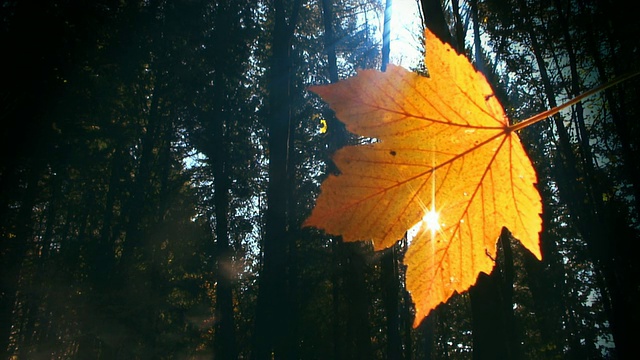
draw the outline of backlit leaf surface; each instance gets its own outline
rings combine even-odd
[[[536,175],[516,133],[511,130],[503,109],[485,78],[467,60],[427,31],[427,49],[426,64],[431,77],[427,78],[390,64],[385,73],[368,69],[351,78],[332,85],[315,86],[310,89],[321,96],[331,107],[350,132],[365,137],[377,139],[371,144],[345,147],[334,153],[333,160],[341,172],[324,180],[314,210],[304,225],[323,229],[328,233],[342,236],[345,241],[371,240],[376,250],[390,247],[412,228],[415,232],[404,260],[407,267],[406,285],[416,306],[415,327],[432,309],[455,293],[464,291],[474,284],[480,272],[490,273],[493,267],[497,240],[504,225],[536,258],[541,258],[539,243],[541,199],[535,187]]]

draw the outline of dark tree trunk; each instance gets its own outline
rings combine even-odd
[[[17,220],[16,233],[6,246],[6,251],[2,256],[2,286],[0,293],[0,347],[1,345],[0,354],[5,354],[4,358],[10,358],[11,353],[7,351],[10,339],[16,299],[20,282],[20,270],[27,252],[32,232],[32,213],[36,198],[40,166],[33,166],[28,173],[27,184],[18,215]]]
[[[509,238],[509,232],[504,229],[500,237],[501,248],[503,255],[489,276],[481,272],[475,285],[469,290],[473,320],[472,319],[473,342],[473,359],[521,359],[518,339],[515,332],[514,319],[512,306],[513,280],[513,261]]]
[[[118,144],[111,154],[111,162],[109,166],[109,174],[108,189],[105,199],[105,204],[101,216],[103,221],[99,236],[96,241],[83,246],[82,236],[78,237],[63,235],[62,238],[68,238],[65,248],[66,257],[65,261],[68,265],[67,271],[72,272],[80,271],[81,252],[86,253],[87,277],[87,282],[94,290],[87,296],[85,308],[95,307],[100,309],[109,308],[109,302],[113,301],[113,294],[109,293],[112,289],[116,262],[114,244],[114,236],[119,232],[116,226],[119,222],[115,215],[116,199],[122,195],[122,181],[125,177],[125,160],[127,156],[123,145]],[[76,355],[80,358],[98,358],[100,353],[104,359],[115,355],[117,344],[108,344],[96,337],[102,324],[98,322],[86,322],[82,327]],[[79,233],[84,234],[89,221],[87,214],[82,222]],[[69,234],[69,226],[74,220],[68,217],[65,225],[67,229],[63,234]]]
[[[343,331],[341,311],[340,310],[343,304],[341,293],[344,290],[342,286],[342,261],[343,257],[342,244],[340,238],[333,238],[331,241],[332,255],[331,253],[332,265],[331,279],[332,285],[332,308],[333,312],[332,321],[333,353],[334,359],[338,360],[345,359],[345,350],[346,346],[345,335]],[[328,62],[329,81],[334,84],[339,80],[333,24],[333,5],[331,0],[322,0],[323,21],[324,27],[324,41]],[[325,117],[327,122],[328,134],[328,150],[330,154],[337,149],[344,145],[346,135],[342,123],[338,121],[330,110],[326,110]]]
[[[520,346],[520,338],[516,326],[516,320],[513,307],[515,272],[512,246],[511,245],[513,238],[508,230],[504,228],[499,240],[502,253],[501,259],[502,263],[501,272],[499,278],[501,300],[500,302],[505,324],[506,337],[505,339],[510,356],[509,359],[518,359],[522,358]]]
[[[300,303],[299,284],[300,262],[304,262],[304,259],[300,259],[298,249],[300,238],[299,234],[301,219],[297,216],[298,204],[295,192],[296,186],[296,162],[298,159],[295,143],[296,124],[290,120],[288,131],[288,143],[290,144],[287,149],[287,179],[288,183],[286,189],[287,193],[284,196],[287,206],[287,238],[285,242],[288,247],[287,262],[287,278],[288,282],[285,295],[287,299],[289,316],[290,317],[287,356],[291,359],[300,359],[301,344],[298,338],[300,322]]]
[[[436,319],[437,317],[437,309],[433,309],[427,317],[423,319],[418,329],[422,337],[423,357],[425,359],[433,359],[436,353],[434,345],[435,343]]]
[[[399,282],[397,268],[398,268],[396,252],[396,245],[385,251],[381,260],[381,276],[383,297],[386,321],[387,335],[387,341],[386,358],[392,360],[397,360],[403,358],[399,318]],[[384,16],[382,55],[381,71],[385,72],[389,61],[390,47],[390,41],[392,10],[392,0],[386,0]]]
[[[287,264],[290,238],[287,228],[289,222],[287,217],[289,188],[289,173],[287,156],[290,144],[289,135],[291,116],[290,80],[291,76],[291,40],[297,19],[299,0],[295,0],[288,21],[283,0],[275,0],[272,5],[275,17],[272,36],[268,102],[270,111],[268,128],[269,168],[269,181],[267,192],[266,230],[262,248],[263,255],[255,324],[253,359],[290,359],[293,348],[298,344],[293,344],[291,302],[288,296],[288,268]]]
[[[523,257],[523,265],[525,269],[525,280],[531,292],[533,303],[533,307],[543,347],[539,352],[547,358],[552,359],[561,358],[562,350],[564,341],[560,335],[565,307],[563,295],[565,285],[565,271],[553,236],[549,230],[553,213],[551,207],[543,203],[542,217],[543,221],[543,230],[540,235],[540,242],[542,257],[542,262],[529,253],[525,253]],[[551,196],[548,188],[544,187],[540,189],[542,197],[550,200]],[[541,179],[545,176],[540,174]]]
[[[454,42],[448,27],[440,0],[420,0],[421,3],[424,25],[428,28],[440,39],[444,42],[450,44],[455,49],[457,49],[456,45]]]
[[[370,299],[369,292],[366,286],[365,273],[366,264],[364,251],[365,245],[359,241],[354,243],[344,243],[346,258],[346,278],[345,282],[347,303],[347,335],[349,338],[347,346],[347,359],[354,359],[360,358],[364,359],[373,359],[373,352],[371,340],[371,334],[369,314]]]
[[[413,359],[414,346],[413,333],[415,332],[413,328],[413,312],[414,308],[410,293],[406,289],[406,267],[403,263],[399,266],[402,275],[399,278],[402,296],[401,319],[401,325],[404,330],[404,359],[409,360]],[[406,235],[400,243],[399,252],[397,257],[399,263],[404,257],[408,248],[408,241]]]
[[[402,341],[400,332],[399,313],[399,302],[400,286],[398,276],[398,263],[396,253],[396,245],[384,251],[381,261],[382,288],[386,318],[387,336],[387,359],[394,360],[402,359],[403,355],[402,350]]]
[[[332,303],[333,313],[332,322],[333,342],[334,350],[333,348],[334,359],[339,360],[344,358],[344,336],[341,330],[340,312],[341,304],[341,266],[342,252],[341,243],[338,238],[331,239],[332,255],[332,273],[331,277],[332,287]],[[324,35],[325,51],[327,54],[329,79],[331,83],[336,83],[339,79],[333,25],[333,5],[330,0],[322,0],[323,20],[325,33]],[[329,131],[329,151],[334,151],[344,143],[339,139],[345,137],[345,133],[339,131],[344,128],[328,110],[325,115]]]
[[[110,166],[110,176],[108,184],[108,191],[106,195],[104,212],[103,213],[103,223],[98,243],[90,247],[91,251],[89,261],[92,265],[91,278],[96,287],[101,294],[110,288],[110,280],[115,269],[115,255],[113,242],[114,230],[114,208],[117,196],[119,196],[121,183],[125,176],[125,172],[124,168],[126,155],[123,145],[118,144],[112,155],[112,160]]]
[[[323,21],[325,34],[324,35],[325,50],[328,60],[328,65],[329,79],[331,83],[336,83],[339,79],[338,75],[337,60],[333,24],[334,15],[333,14],[333,5],[331,0],[322,0]]]
[[[469,290],[473,319],[472,323],[473,339],[473,360],[506,359],[511,359],[508,349],[506,340],[507,336],[502,311],[501,300],[498,295],[500,286],[496,277],[481,273],[478,278],[476,284]],[[497,272],[494,268],[494,274]]]
[[[487,76],[486,70],[486,66],[484,60],[483,52],[480,35],[480,31],[478,11],[478,0],[470,0],[470,9],[472,17],[474,38],[474,53],[475,57],[474,62],[476,69]]]
[[[148,206],[148,193],[154,165],[156,163],[154,151],[160,129],[161,116],[159,106],[161,97],[160,92],[156,89],[152,95],[147,124],[147,131],[144,135],[141,142],[141,152],[135,177],[135,181],[132,185],[132,190],[124,212],[128,217],[125,229],[125,238],[122,251],[120,270],[127,270],[130,264],[136,261],[137,253],[143,242],[143,218],[145,214],[145,206]],[[122,276],[126,276],[126,274],[118,274]],[[159,79],[157,83],[162,83]]]
[[[461,53],[463,53],[465,48],[465,31],[461,13],[460,12],[460,7],[458,1],[454,0],[455,1],[451,1],[452,7],[452,11],[454,18],[454,25],[455,33],[453,37],[455,44],[455,48]]]
[[[225,118],[222,106],[218,106],[211,122],[213,126],[213,141],[215,145],[214,156],[212,161],[214,192],[216,250],[216,303],[215,316],[216,320],[214,350],[216,359],[228,360],[237,358],[233,297],[233,281],[234,277],[232,253],[229,243],[228,223],[230,182],[227,163],[228,159],[228,145],[225,135],[225,124],[229,121]],[[213,86],[223,86],[219,83]],[[219,93],[218,99],[223,98]],[[218,105],[223,105],[219,100]]]
[[[328,61],[328,67],[329,79],[331,83],[336,83],[339,79],[336,50],[335,46],[337,41],[334,37],[334,31],[332,22],[333,18],[333,7],[330,0],[322,0],[323,18],[325,31],[324,40]],[[328,153],[331,154],[346,144],[348,135],[344,124],[336,119],[332,111],[327,109],[325,116],[327,122],[328,142]],[[329,172],[334,172],[333,165],[331,162],[328,168]]]
[[[332,308],[333,312],[332,321],[333,342],[334,350],[333,348],[334,359],[339,360],[346,359],[345,354],[346,344],[343,323],[344,325],[341,309],[344,304],[343,298],[341,294],[344,290],[344,286],[342,286],[343,272],[342,268],[343,250],[342,244],[338,238],[334,238],[331,240],[332,252],[332,272],[331,276],[332,288]]]

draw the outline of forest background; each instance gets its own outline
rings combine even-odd
[[[366,141],[348,134],[320,99],[306,90],[309,85],[336,82],[366,68],[379,69],[389,55],[382,39],[385,2],[373,0],[95,1],[47,1],[36,5],[23,1],[2,1],[0,35],[3,57],[0,105],[0,357],[4,359],[483,359],[630,359],[640,331],[639,265],[632,250],[639,239],[640,163],[638,157],[640,80],[628,80],[519,133],[537,171],[543,203],[542,259],[541,263],[507,236],[501,236],[493,274],[480,276],[476,286],[437,308],[414,330],[411,300],[405,289],[402,259],[408,241],[376,254],[367,242],[347,243],[300,224],[309,214],[323,179],[334,170],[329,156],[340,146]],[[614,1],[526,0],[420,1],[418,21],[471,60],[488,78],[511,119],[524,119],[618,76],[640,68],[640,23],[628,6]]]

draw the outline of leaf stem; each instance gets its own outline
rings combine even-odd
[[[564,109],[577,103],[590,96],[607,89],[636,76],[640,75],[640,71],[636,71],[613,79],[610,81],[597,87],[587,91],[560,105],[540,113],[513,125],[508,126],[505,132],[511,132],[520,130],[543,120],[555,114]]]

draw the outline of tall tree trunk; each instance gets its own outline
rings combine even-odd
[[[62,275],[58,272],[59,268],[51,259],[54,247],[60,242],[53,243],[54,229],[57,225],[58,211],[61,205],[63,197],[61,194],[62,190],[60,171],[53,163],[50,170],[54,175],[48,184],[51,194],[47,202],[47,213],[40,221],[45,223],[45,229],[38,245],[39,251],[35,259],[33,287],[37,289],[36,301],[37,327],[37,340],[34,344],[35,352],[42,354],[51,353],[55,342],[55,326],[62,326],[61,321],[57,321],[59,311],[56,307],[55,301],[50,301],[51,297],[55,298],[55,294],[60,294],[63,290],[57,289],[52,279],[56,279]]]
[[[331,241],[332,255],[331,253],[332,265],[331,281],[332,283],[332,308],[333,314],[332,318],[333,356],[334,359],[339,360],[346,359],[345,353],[346,343],[342,324],[343,324],[341,310],[343,303],[341,293],[345,289],[342,285],[343,274],[342,265],[342,259],[344,258],[342,250],[343,248],[339,238],[332,238]]]
[[[404,328],[404,359],[409,360],[414,358],[413,354],[415,350],[413,335],[414,331],[413,326],[413,305],[410,293],[406,290],[406,286],[404,285],[402,287],[403,296],[402,321]],[[404,248],[402,254],[406,254],[406,248],[407,244],[405,239],[403,246]],[[403,284],[407,284],[406,281],[403,277]],[[406,274],[406,271],[403,272]]]
[[[478,0],[470,0],[470,9],[472,17],[474,40],[474,62],[476,69],[485,75],[485,78],[488,74],[486,72],[486,65],[484,61],[484,57],[483,52],[480,35],[480,31],[478,11]]]
[[[334,36],[333,21],[334,17],[332,0],[322,0],[323,22],[325,34],[324,33],[325,52],[327,53],[329,78],[330,82],[333,83],[337,82],[339,79],[338,75],[337,60],[335,44],[336,41]]]
[[[366,245],[360,242],[352,242],[348,243],[343,243],[346,255],[346,280],[345,280],[347,304],[347,336],[349,336],[347,347],[347,359],[354,359],[360,358],[364,359],[373,359],[373,352],[371,340],[371,334],[369,314],[370,298],[368,290],[366,286],[364,270],[366,266],[364,250]]]
[[[341,331],[340,306],[341,277],[342,273],[341,268],[341,262],[342,254],[339,238],[331,238],[331,300],[333,311],[332,322],[331,326],[333,333],[333,358],[337,360],[343,359],[344,355],[344,336]],[[329,80],[332,84],[338,82],[338,63],[336,53],[336,47],[333,29],[333,5],[331,0],[322,0],[322,19],[324,27],[324,48],[327,55],[327,60],[329,75]],[[338,145],[338,136],[345,137],[344,133],[340,134],[339,122],[335,118],[328,110],[325,115],[327,123],[327,128],[330,129],[329,138],[331,143],[329,151],[335,151],[335,148],[343,145]]]
[[[490,276],[481,272],[476,283],[469,291],[473,318],[472,322],[473,340],[473,359],[521,359],[517,337],[514,333],[514,320],[512,304],[513,282],[513,262],[509,239],[511,234],[504,228],[500,237],[500,244],[503,255],[502,259],[498,260]]]
[[[438,308],[436,308],[422,321],[418,328],[418,330],[422,337],[423,357],[425,359],[430,359],[434,358],[436,353],[434,345],[435,341],[436,321],[438,312]]]
[[[445,18],[443,9],[440,0],[420,0],[421,2],[424,25],[428,28],[440,39],[444,42],[450,44],[455,49],[457,49],[450,32]]]
[[[513,238],[509,231],[503,228],[499,241],[502,252],[502,270],[499,278],[501,287],[499,294],[501,295],[501,312],[503,313],[506,333],[505,341],[510,355],[509,359],[518,359],[522,358],[520,346],[520,337],[517,331],[515,314],[514,313],[513,304],[515,273],[513,254],[511,243]]]
[[[331,83],[336,83],[339,79],[336,50],[335,46],[337,41],[334,37],[333,20],[333,8],[331,0],[322,0],[323,18],[325,33],[324,37],[325,49],[327,54],[329,79]],[[348,134],[343,123],[336,119],[332,111],[326,110],[325,117],[327,122],[328,142],[328,153],[331,154],[343,146],[347,143]],[[332,168],[334,164],[330,163],[328,171],[331,172],[337,170]]]
[[[399,306],[398,295],[399,297],[399,284],[397,266],[396,246],[392,246],[382,257],[381,262],[381,275],[383,298],[386,318],[387,336],[387,341],[386,358],[392,360],[397,360],[402,358],[402,346],[400,333],[399,314],[398,310]],[[392,0],[386,0],[384,16],[382,56],[381,71],[385,72],[389,61],[391,34]]]
[[[565,308],[564,303],[565,272],[553,234],[549,230],[553,214],[551,207],[545,201],[542,212],[543,230],[540,234],[540,242],[542,257],[542,262],[529,253],[524,254],[523,264],[526,273],[525,280],[531,292],[534,312],[542,342],[540,352],[545,358],[554,359],[561,358],[562,350],[564,341],[560,335]],[[551,199],[552,195],[547,186],[541,186],[541,194],[543,199]],[[540,173],[539,178],[544,178],[547,176]]]
[[[3,358],[10,358],[11,353],[8,348],[11,335],[11,329],[15,319],[13,317],[20,283],[21,269],[24,260],[28,250],[28,245],[32,243],[31,238],[33,230],[32,220],[33,210],[37,195],[37,186],[40,174],[40,164],[38,163],[29,170],[27,177],[27,182],[24,195],[21,204],[16,223],[17,223],[15,236],[10,239],[9,243],[6,247],[6,251],[2,256],[2,287],[0,290],[0,337],[0,354],[4,354]]]
[[[399,302],[398,298],[400,293],[400,286],[398,276],[398,263],[396,253],[397,246],[393,246],[386,250],[381,259],[381,265],[382,289],[386,319],[387,335],[387,352],[386,359],[393,360],[397,360],[402,359],[403,355],[402,350],[402,341],[400,332],[399,313]]]
[[[92,265],[91,280],[99,292],[104,292],[110,288],[110,280],[115,269],[115,251],[113,242],[114,230],[114,208],[117,197],[121,190],[121,183],[125,176],[124,171],[126,152],[124,145],[118,143],[113,152],[110,167],[110,176],[108,184],[108,191],[106,195],[102,226],[99,239],[96,243],[89,247],[93,250],[89,254],[90,259],[89,261]]]
[[[143,230],[143,218],[145,214],[145,207],[148,203],[148,193],[154,165],[156,163],[154,151],[161,125],[160,102],[159,84],[154,90],[149,107],[149,111],[148,120],[146,126],[147,130],[142,139],[140,146],[141,150],[134,182],[132,186],[132,191],[124,211],[128,217],[125,229],[125,238],[120,262],[121,266],[119,270],[126,270],[129,265],[136,261],[136,253],[142,244]],[[162,83],[159,79],[156,83],[160,84]]]
[[[492,359],[511,359],[506,342],[507,335],[504,323],[504,318],[500,304],[499,291],[499,284],[496,277],[481,273],[479,276],[475,285],[469,289],[472,315],[473,315],[472,327],[473,337],[473,360]],[[493,274],[497,273],[497,269],[494,268]]]
[[[331,238],[331,247],[332,251],[331,255],[332,265],[331,277],[332,289],[332,306],[333,314],[332,318],[333,354],[333,358],[337,360],[345,359],[346,341],[346,337],[343,330],[341,311],[343,304],[341,293],[344,289],[342,280],[344,274],[342,269],[344,257],[343,243],[339,237]],[[323,17],[324,33],[324,43],[328,61],[328,66],[329,82],[334,83],[339,81],[336,50],[336,40],[334,36],[333,20],[334,20],[332,0],[321,0]],[[332,153],[347,143],[347,133],[344,124],[337,120],[332,111],[327,109],[324,115],[327,125],[328,153]]]
[[[383,31],[382,59],[381,64],[381,71],[385,73],[389,60],[390,53],[391,31],[392,7],[392,0],[386,0],[385,5]]]
[[[122,181],[125,177],[125,165],[127,156],[125,146],[118,142],[111,155],[108,186],[101,217],[103,221],[97,241],[84,242],[82,238],[88,223],[88,213],[81,223],[79,236],[64,236],[69,233],[69,227],[73,220],[70,216],[66,221],[65,225],[66,229],[61,237],[68,240],[64,250],[66,255],[65,262],[69,265],[67,271],[73,272],[80,271],[81,266],[79,262],[83,250],[86,255],[87,277],[86,281],[93,290],[89,296],[85,295],[88,308],[94,307],[100,309],[110,308],[113,298],[112,292],[116,260],[114,240],[114,234],[119,233],[114,224],[119,224],[115,215],[116,202],[122,191]],[[97,358],[100,353],[104,359],[114,355],[116,351],[114,344],[108,344],[95,335],[100,333],[101,322],[86,322],[82,327],[76,355],[79,358]],[[89,204],[94,199],[88,197],[83,203]]]
[[[287,150],[287,179],[288,183],[286,187],[287,194],[285,196],[287,207],[287,238],[285,242],[288,246],[287,271],[287,278],[288,282],[285,296],[289,305],[289,314],[290,318],[288,348],[288,358],[297,360],[300,356],[301,345],[298,339],[300,320],[300,301],[299,286],[300,262],[305,260],[299,258],[298,245],[298,241],[300,241],[300,228],[302,220],[297,215],[299,206],[296,200],[296,162],[298,159],[295,143],[296,124],[290,120],[288,131],[288,142],[290,145]]]
[[[224,132],[229,125],[224,113],[221,94],[217,94],[215,113],[211,114],[214,118],[211,119],[214,145],[212,163],[214,192],[216,251],[216,283],[215,335],[214,350],[216,359],[229,360],[237,358],[233,298],[233,280],[235,276],[232,263],[232,253],[229,243],[228,223],[230,182],[227,162],[229,161],[228,146]],[[222,86],[220,81],[213,86]]]
[[[455,33],[453,37],[456,47],[460,53],[463,53],[465,48],[465,34],[462,16],[460,12],[460,6],[458,0],[451,0],[452,7],[452,11],[454,19],[454,25]]]
[[[288,220],[287,216],[289,187],[288,150],[290,145],[289,132],[291,117],[290,79],[291,75],[291,41],[295,27],[300,1],[295,0],[287,23],[284,0],[274,0],[273,9],[275,17],[272,36],[268,102],[270,111],[268,129],[269,169],[269,181],[267,193],[266,230],[262,248],[263,256],[255,323],[253,359],[291,359],[291,351],[296,344],[292,344],[292,322],[288,292],[288,268],[287,263],[289,248]]]

